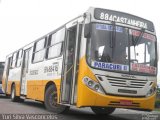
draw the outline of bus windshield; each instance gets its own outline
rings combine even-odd
[[[133,74],[140,74],[138,73],[145,74],[149,74],[156,75],[156,58],[155,45],[156,37],[153,35],[149,34],[144,31],[143,32],[125,27],[119,26],[112,24],[111,24],[92,23],[91,33],[91,37],[88,41],[87,48],[87,61],[89,64],[91,66],[98,69],[110,70],[113,71],[129,73],[129,72]]]

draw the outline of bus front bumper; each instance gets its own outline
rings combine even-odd
[[[79,94],[78,96],[77,107],[85,107],[92,106],[107,107],[124,108],[131,109],[144,110],[150,111],[154,109],[156,94],[154,94],[148,97],[127,97],[117,96],[101,94],[94,91],[88,88],[88,87],[81,84],[81,89],[78,94]]]

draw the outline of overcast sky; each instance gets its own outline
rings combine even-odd
[[[6,55],[27,44],[62,25],[72,19],[85,12],[90,6],[109,9],[125,12],[139,16],[154,22],[155,27],[157,32],[157,36],[158,42],[160,39],[160,13],[159,15],[160,7],[159,0],[0,0],[0,56],[0,61],[4,61]]]

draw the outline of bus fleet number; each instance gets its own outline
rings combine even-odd
[[[48,66],[44,67],[44,73],[53,72],[58,72],[58,66]]]

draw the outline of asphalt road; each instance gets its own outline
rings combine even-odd
[[[22,119],[30,119],[28,120],[37,119],[44,119],[51,120],[49,119],[56,120],[152,120],[160,120],[160,112],[152,111],[154,112],[145,112],[132,110],[122,109],[116,109],[116,111],[112,114],[108,116],[98,116],[93,113],[90,109],[91,108],[83,108],[79,109],[75,108],[70,108],[69,112],[65,114],[57,114],[47,111],[42,103],[34,101],[28,100],[24,100],[26,101],[22,103],[12,102],[11,103],[10,99],[3,96],[0,96],[0,120],[12,120],[17,119],[15,120]],[[45,116],[42,115],[46,114],[45,115]]]

